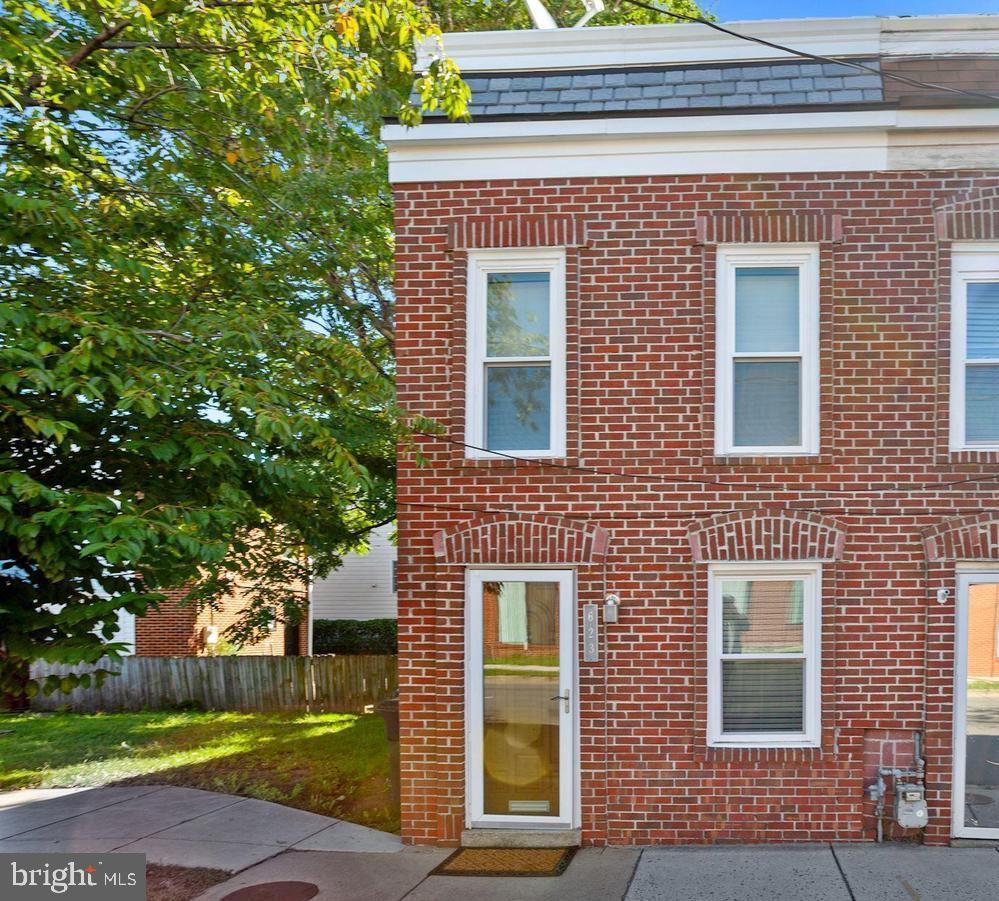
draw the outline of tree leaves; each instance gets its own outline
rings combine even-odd
[[[377,131],[381,117],[406,102],[413,84],[410,44],[436,32],[431,14],[414,0],[364,0],[346,5],[283,0],[237,3],[212,0],[14,2],[0,22],[0,286],[0,678],[9,690],[19,685],[31,658],[91,663],[107,651],[118,608],[141,614],[170,588],[188,586],[191,603],[216,605],[240,584],[253,603],[230,637],[245,641],[301,614],[302,581],[333,566],[394,509],[394,446],[399,433],[392,386],[391,205]],[[453,69],[422,78],[420,92],[458,116],[467,93]]]

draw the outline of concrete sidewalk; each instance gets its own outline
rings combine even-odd
[[[929,848],[892,844],[624,848],[582,849],[561,877],[488,878],[433,876],[428,874],[450,851],[403,847],[397,837],[338,820],[266,802],[185,788],[158,786],[123,786],[83,790],[30,790],[0,794],[0,851],[139,851],[151,862],[227,870],[238,875],[203,894],[200,901],[219,901],[237,888],[277,881],[310,882],[318,887],[317,901],[561,901],[838,901],[996,901],[999,897],[999,855],[994,848]]]
[[[217,869],[236,873],[293,847],[321,851],[396,853],[403,849],[398,837],[328,817],[264,801],[180,787],[155,785],[107,787],[84,790],[26,790],[0,795],[0,852],[93,852],[122,851],[146,853],[148,862]]]
[[[928,848],[894,845],[780,846],[585,849],[579,852],[563,876],[552,878],[492,878],[432,876],[428,874],[449,851],[407,848],[389,858],[379,854],[289,852],[274,857],[207,891],[197,901],[220,901],[236,889],[273,882],[292,881],[311,883],[320,889],[314,901],[563,901],[840,901],[993,901],[999,897],[999,855],[992,848]]]

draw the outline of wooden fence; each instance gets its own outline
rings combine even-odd
[[[114,664],[105,659],[91,667],[37,663],[31,668],[33,678],[84,672],[100,667],[118,672],[117,676],[108,676],[101,687],[77,688],[68,693],[57,691],[47,696],[40,692],[31,702],[35,710],[67,709],[80,712],[158,710],[185,707],[240,711],[304,710],[358,712],[392,695],[397,689],[396,656],[354,655],[325,655],[309,657],[257,656],[185,657],[128,657]]]

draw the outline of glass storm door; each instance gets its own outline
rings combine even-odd
[[[959,574],[956,658],[953,834],[960,837],[994,839],[999,837],[999,571]]]
[[[573,583],[572,571],[534,570],[471,570],[468,577],[468,635],[467,676],[468,741],[467,772],[470,826],[571,827],[573,823],[575,709]]]

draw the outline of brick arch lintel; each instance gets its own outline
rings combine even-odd
[[[982,512],[949,518],[923,530],[922,535],[925,555],[928,562],[933,563],[949,561],[999,561],[999,510]]]
[[[582,565],[602,562],[606,556],[610,533],[602,527],[581,521],[551,516],[519,517],[502,514],[489,514],[455,528],[436,532],[433,541],[435,555],[439,563],[466,565]]]
[[[938,239],[942,241],[983,240],[999,240],[999,186],[992,185],[963,195],[948,202],[938,205],[934,211],[934,222]]]
[[[833,562],[841,559],[845,547],[846,527],[837,520],[811,512],[788,510],[775,511],[755,509],[718,514],[694,522],[687,531],[694,562],[805,561]]]

